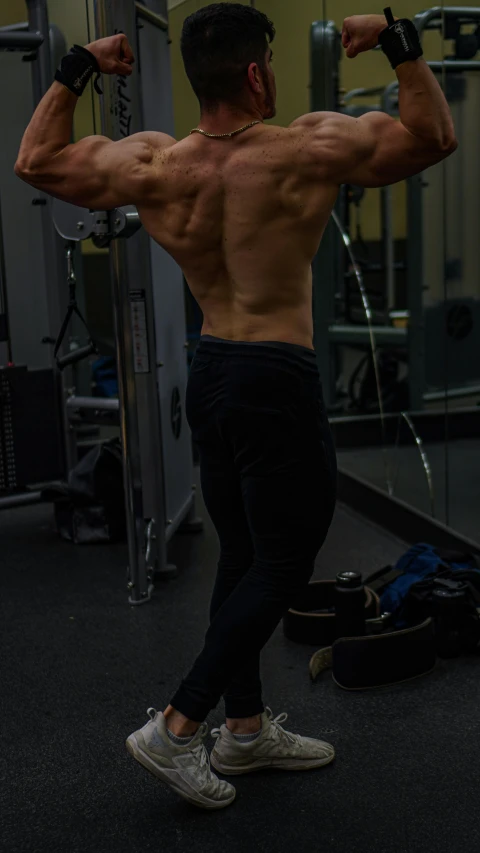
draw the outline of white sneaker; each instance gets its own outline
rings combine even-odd
[[[182,797],[197,806],[207,809],[217,809],[226,807],[234,801],[236,794],[235,788],[227,782],[219,780],[211,770],[208,754],[203,742],[208,730],[207,724],[203,723],[190,743],[185,746],[178,746],[168,737],[166,720],[162,712],[149,708],[147,712],[151,721],[129,736],[126,742],[127,750],[142,766],[168,785]]]
[[[311,769],[326,765],[333,761],[335,754],[334,747],[323,741],[290,733],[284,730],[280,724],[286,720],[288,715],[284,713],[273,719],[272,709],[268,708],[261,716],[262,726],[261,734],[253,741],[245,743],[239,742],[225,725],[211,731],[212,736],[218,739],[211,754],[211,763],[217,771],[225,775],[238,775],[266,768],[273,768],[289,770],[302,770]]]

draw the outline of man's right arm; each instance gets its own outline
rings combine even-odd
[[[372,112],[357,119],[338,113],[313,113],[296,120],[291,127],[304,125],[310,132],[312,157],[336,184],[348,183],[368,187],[385,186],[405,179],[443,160],[456,150],[457,144],[451,113],[441,87],[425,61],[420,59],[403,63],[396,69],[399,82],[399,101],[400,123],[384,113]],[[376,45],[380,33],[387,25],[384,16],[359,16],[345,21],[343,39],[348,56],[352,57]]]

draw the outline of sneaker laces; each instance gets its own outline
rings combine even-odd
[[[208,767],[210,767],[210,761],[208,753],[204,744],[203,739],[208,729],[208,725],[204,722],[199,728],[195,736],[193,737],[197,737],[200,732],[200,741],[197,745],[186,751],[189,751],[198,758],[200,758],[200,767],[202,768],[208,764]]]
[[[198,762],[198,770],[200,770],[200,776],[202,779],[202,784],[209,787],[212,791],[216,788],[218,780],[211,768],[210,756],[204,744],[203,739],[208,730],[208,723],[202,723],[194,737],[200,736],[200,741],[194,746],[185,749],[185,753],[190,752]]]
[[[197,738],[200,733],[200,742],[195,746],[189,749],[186,749],[185,752],[190,752],[198,759],[199,757],[199,768],[204,771],[205,782],[214,781],[214,776],[211,769],[210,757],[206,748],[203,742],[203,739],[208,730],[208,723],[203,723],[199,728],[193,737]],[[147,713],[152,721],[156,718],[157,712],[155,708],[148,708]]]
[[[266,708],[266,712],[270,722],[271,731],[275,734],[276,739],[280,739],[284,735],[291,743],[295,744],[299,742],[299,735],[295,735],[285,730],[280,724],[286,721],[288,717],[288,714],[284,712],[273,719],[273,713],[270,708]]]
[[[207,795],[213,794],[217,790],[219,785],[224,785],[213,772],[211,767],[210,756],[204,744],[200,743],[190,751],[199,759],[199,766],[201,783],[203,791]]]
[[[270,723],[272,734],[273,732],[276,739],[280,739],[283,735],[292,743],[299,743],[299,736],[286,731],[280,724],[288,719],[288,714],[284,712],[273,719],[273,713],[269,707],[265,709]],[[211,730],[211,736],[217,738],[221,736],[221,728],[215,728]]]

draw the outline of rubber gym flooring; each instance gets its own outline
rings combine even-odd
[[[337,749],[337,761],[324,769],[301,773],[270,771],[234,778],[238,798],[230,808],[210,813],[191,807],[134,762],[123,747],[126,736],[147,721],[147,707],[164,708],[201,647],[208,620],[208,602],[214,578],[218,543],[208,519],[203,535],[176,538],[169,553],[180,569],[177,579],[160,585],[151,604],[136,608],[128,607],[125,583],[125,546],[77,547],[59,540],[52,526],[52,507],[40,505],[0,513],[1,651],[0,848],[7,853],[141,853],[148,851],[259,853],[477,853],[480,848],[478,793],[480,780],[479,659],[441,661],[432,675],[402,687],[356,694],[340,690],[327,674],[313,685],[308,678],[308,661],[314,649],[286,641],[280,625],[263,652],[264,699],[276,715],[287,711],[286,729],[329,739]],[[367,573],[397,559],[406,546],[339,505],[326,545],[318,558],[315,578],[332,577],[340,570],[355,568]],[[211,727],[222,724],[222,702],[208,717]]]

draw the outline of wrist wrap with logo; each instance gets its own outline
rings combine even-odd
[[[93,74],[97,74],[94,84],[96,92],[102,95],[102,91],[98,85],[98,80],[101,74],[98,62],[94,55],[88,50],[78,45],[74,45],[70,51],[61,61],[60,66],[55,75],[55,80],[61,83],[73,93],[78,96],[82,95]]]
[[[388,27],[382,31],[379,37],[379,43],[383,51],[389,60],[393,69],[404,62],[418,59],[423,56],[423,52],[418,33],[416,28],[412,21],[404,19],[395,22],[390,8],[386,8],[384,12],[388,23]]]

